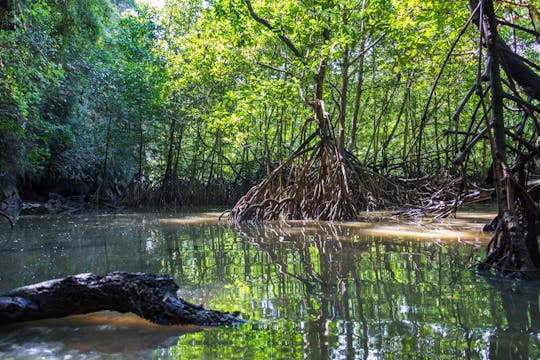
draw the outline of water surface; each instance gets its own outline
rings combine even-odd
[[[375,221],[373,215],[363,222],[343,224],[300,222],[234,229],[216,221],[215,214],[171,214],[135,213],[31,216],[23,217],[12,232],[3,228],[0,237],[0,291],[40,281],[84,272],[137,271],[172,274],[181,287],[180,295],[190,301],[223,310],[241,310],[249,320],[245,326],[204,329],[192,326],[156,326],[132,315],[106,312],[0,327],[0,358],[27,359],[131,359],[136,358],[173,359],[177,358],[196,359],[408,359],[427,358],[450,359],[535,359],[540,357],[540,317],[537,287],[484,279],[469,269],[483,256],[487,236],[480,233],[481,225],[490,216],[476,212],[441,222],[391,221],[382,216]]]

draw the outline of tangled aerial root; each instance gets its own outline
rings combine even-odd
[[[308,147],[310,143],[318,134],[314,133],[285,161],[263,181],[249,190],[228,213],[228,220],[233,223],[307,219],[330,221],[355,220],[361,211],[386,207],[398,204],[408,196],[400,187],[384,177],[365,168],[353,155],[336,151],[334,144],[328,139],[320,139],[315,145]]]

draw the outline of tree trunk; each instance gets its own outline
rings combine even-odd
[[[190,324],[205,326],[230,325],[243,323],[239,313],[230,313],[204,309],[200,306],[192,304],[176,296],[178,287],[172,278],[167,275],[159,276],[141,273],[114,272],[103,276],[87,273],[47,281],[14,289],[0,294],[0,325],[26,321],[31,321],[49,318],[58,318],[78,314],[82,314],[105,310],[114,310],[122,313],[131,312],[143,318],[160,325]]]
[[[102,170],[102,178],[96,193],[96,201],[98,204],[107,182],[108,166],[108,160],[110,149],[111,132],[112,122],[112,115],[109,115],[108,124],[107,122],[106,138],[105,151]]]
[[[143,161],[144,139],[144,132],[143,125],[142,110],[139,104],[138,116],[139,122],[139,139],[138,160],[138,175],[139,179],[142,178],[143,174]]]
[[[356,148],[356,140],[358,128],[359,115],[361,104],[361,99],[363,91],[364,73],[364,69],[365,49],[366,41],[364,33],[365,29],[365,23],[366,22],[362,21],[361,29],[362,33],[362,37],[360,48],[360,55],[358,59],[358,70],[354,104],[354,109],[351,124],[351,130],[348,147],[348,151],[352,153]]]
[[[247,222],[270,221],[281,219],[311,219],[333,221],[354,220],[361,210],[386,206],[401,200],[402,193],[397,185],[365,168],[356,157],[345,149],[345,138],[346,96],[348,65],[342,68],[343,74],[340,108],[339,133],[335,136],[330,115],[325,108],[324,97],[328,71],[331,66],[328,55],[321,49],[319,53],[318,65],[311,84],[313,91],[312,99],[307,99],[301,91],[302,98],[312,109],[313,115],[301,129],[300,137],[305,139],[297,149],[259,184],[251,188],[228,213],[230,222],[235,223]],[[308,60],[285,34],[279,34],[269,22],[256,14],[249,0],[244,0],[251,17],[260,24],[277,34],[279,38],[298,59],[304,63]],[[317,35],[321,44],[329,44],[331,39],[331,30],[323,27]],[[308,130],[311,120],[316,126],[316,131],[309,135]],[[344,59],[348,64],[348,52],[345,48]]]
[[[339,95],[339,106],[338,125],[339,129],[338,136],[338,141],[337,145],[339,153],[343,154],[345,149],[345,123],[347,115],[348,88],[349,78],[349,49],[348,45],[345,45],[342,51],[341,79],[341,83]],[[346,25],[348,21],[347,11],[343,11],[342,18],[344,25]]]
[[[512,151],[516,154],[507,154],[507,135],[516,141],[516,135],[505,126],[503,100],[509,96],[504,91],[501,76],[501,69],[505,70],[509,83],[515,81],[522,87],[523,91],[530,99],[540,97],[540,79],[510,48],[499,35],[497,30],[498,22],[494,11],[493,0],[484,0],[478,1],[470,0],[471,9],[480,8],[474,19],[478,27],[487,50],[486,68],[485,75],[489,79],[491,107],[491,124],[490,139],[497,200],[499,225],[488,249],[489,255],[479,266],[479,270],[488,270],[492,267],[500,274],[520,277],[533,278],[539,277],[539,260],[536,226],[538,215],[538,207],[526,191],[526,163],[534,159],[538,151],[533,145],[518,141]],[[513,100],[530,111],[531,104],[519,98],[519,94],[515,93]],[[521,146],[530,153],[520,151]],[[509,159],[513,159],[512,165],[508,164]]]
[[[166,167],[162,187],[162,191],[168,191],[169,187],[172,177],[172,164],[173,158],[174,142],[176,127],[176,116],[172,116],[169,132],[168,150],[167,152]]]

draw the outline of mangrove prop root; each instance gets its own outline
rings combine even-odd
[[[492,270],[497,274],[502,276],[536,280],[540,280],[539,259],[534,255],[538,252],[537,247],[532,250],[528,247],[528,240],[537,243],[536,232],[530,233],[530,226],[537,227],[536,220],[530,224],[519,215],[513,211],[505,211],[502,222],[498,219],[498,225],[487,248],[487,257],[477,265],[480,272],[491,272]]]
[[[367,169],[351,154],[338,152],[332,141],[326,138],[322,138],[310,148],[307,141],[263,181],[249,190],[227,214],[230,222],[235,223],[281,220],[309,219],[331,221],[355,220],[360,211],[378,208],[383,208],[403,203],[407,194],[402,188],[383,176]],[[313,135],[307,140],[313,140]]]
[[[163,325],[191,324],[203,326],[233,325],[243,323],[239,313],[231,313],[205,309],[200,306],[192,304],[176,296],[178,287],[172,278],[167,275],[158,276],[144,273],[113,272],[102,276],[89,273],[75,275],[64,278],[51,280],[14,289],[0,294],[0,324],[4,325],[18,322],[38,320],[48,318],[57,318],[77,314],[82,314],[105,310],[113,310],[123,313],[130,312],[154,323]]]

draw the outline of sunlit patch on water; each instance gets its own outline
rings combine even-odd
[[[219,222],[218,216],[199,216],[195,217],[176,218],[162,219],[158,220],[159,224],[164,225],[178,225],[201,224],[206,224],[215,223]]]
[[[481,233],[479,228],[477,231],[469,231],[445,229],[436,229],[422,228],[422,226],[392,225],[385,225],[363,230],[366,235],[373,235],[391,237],[396,237],[405,239],[430,239],[436,241],[440,241],[448,243],[465,243],[478,246],[486,245],[490,239],[490,233]]]

